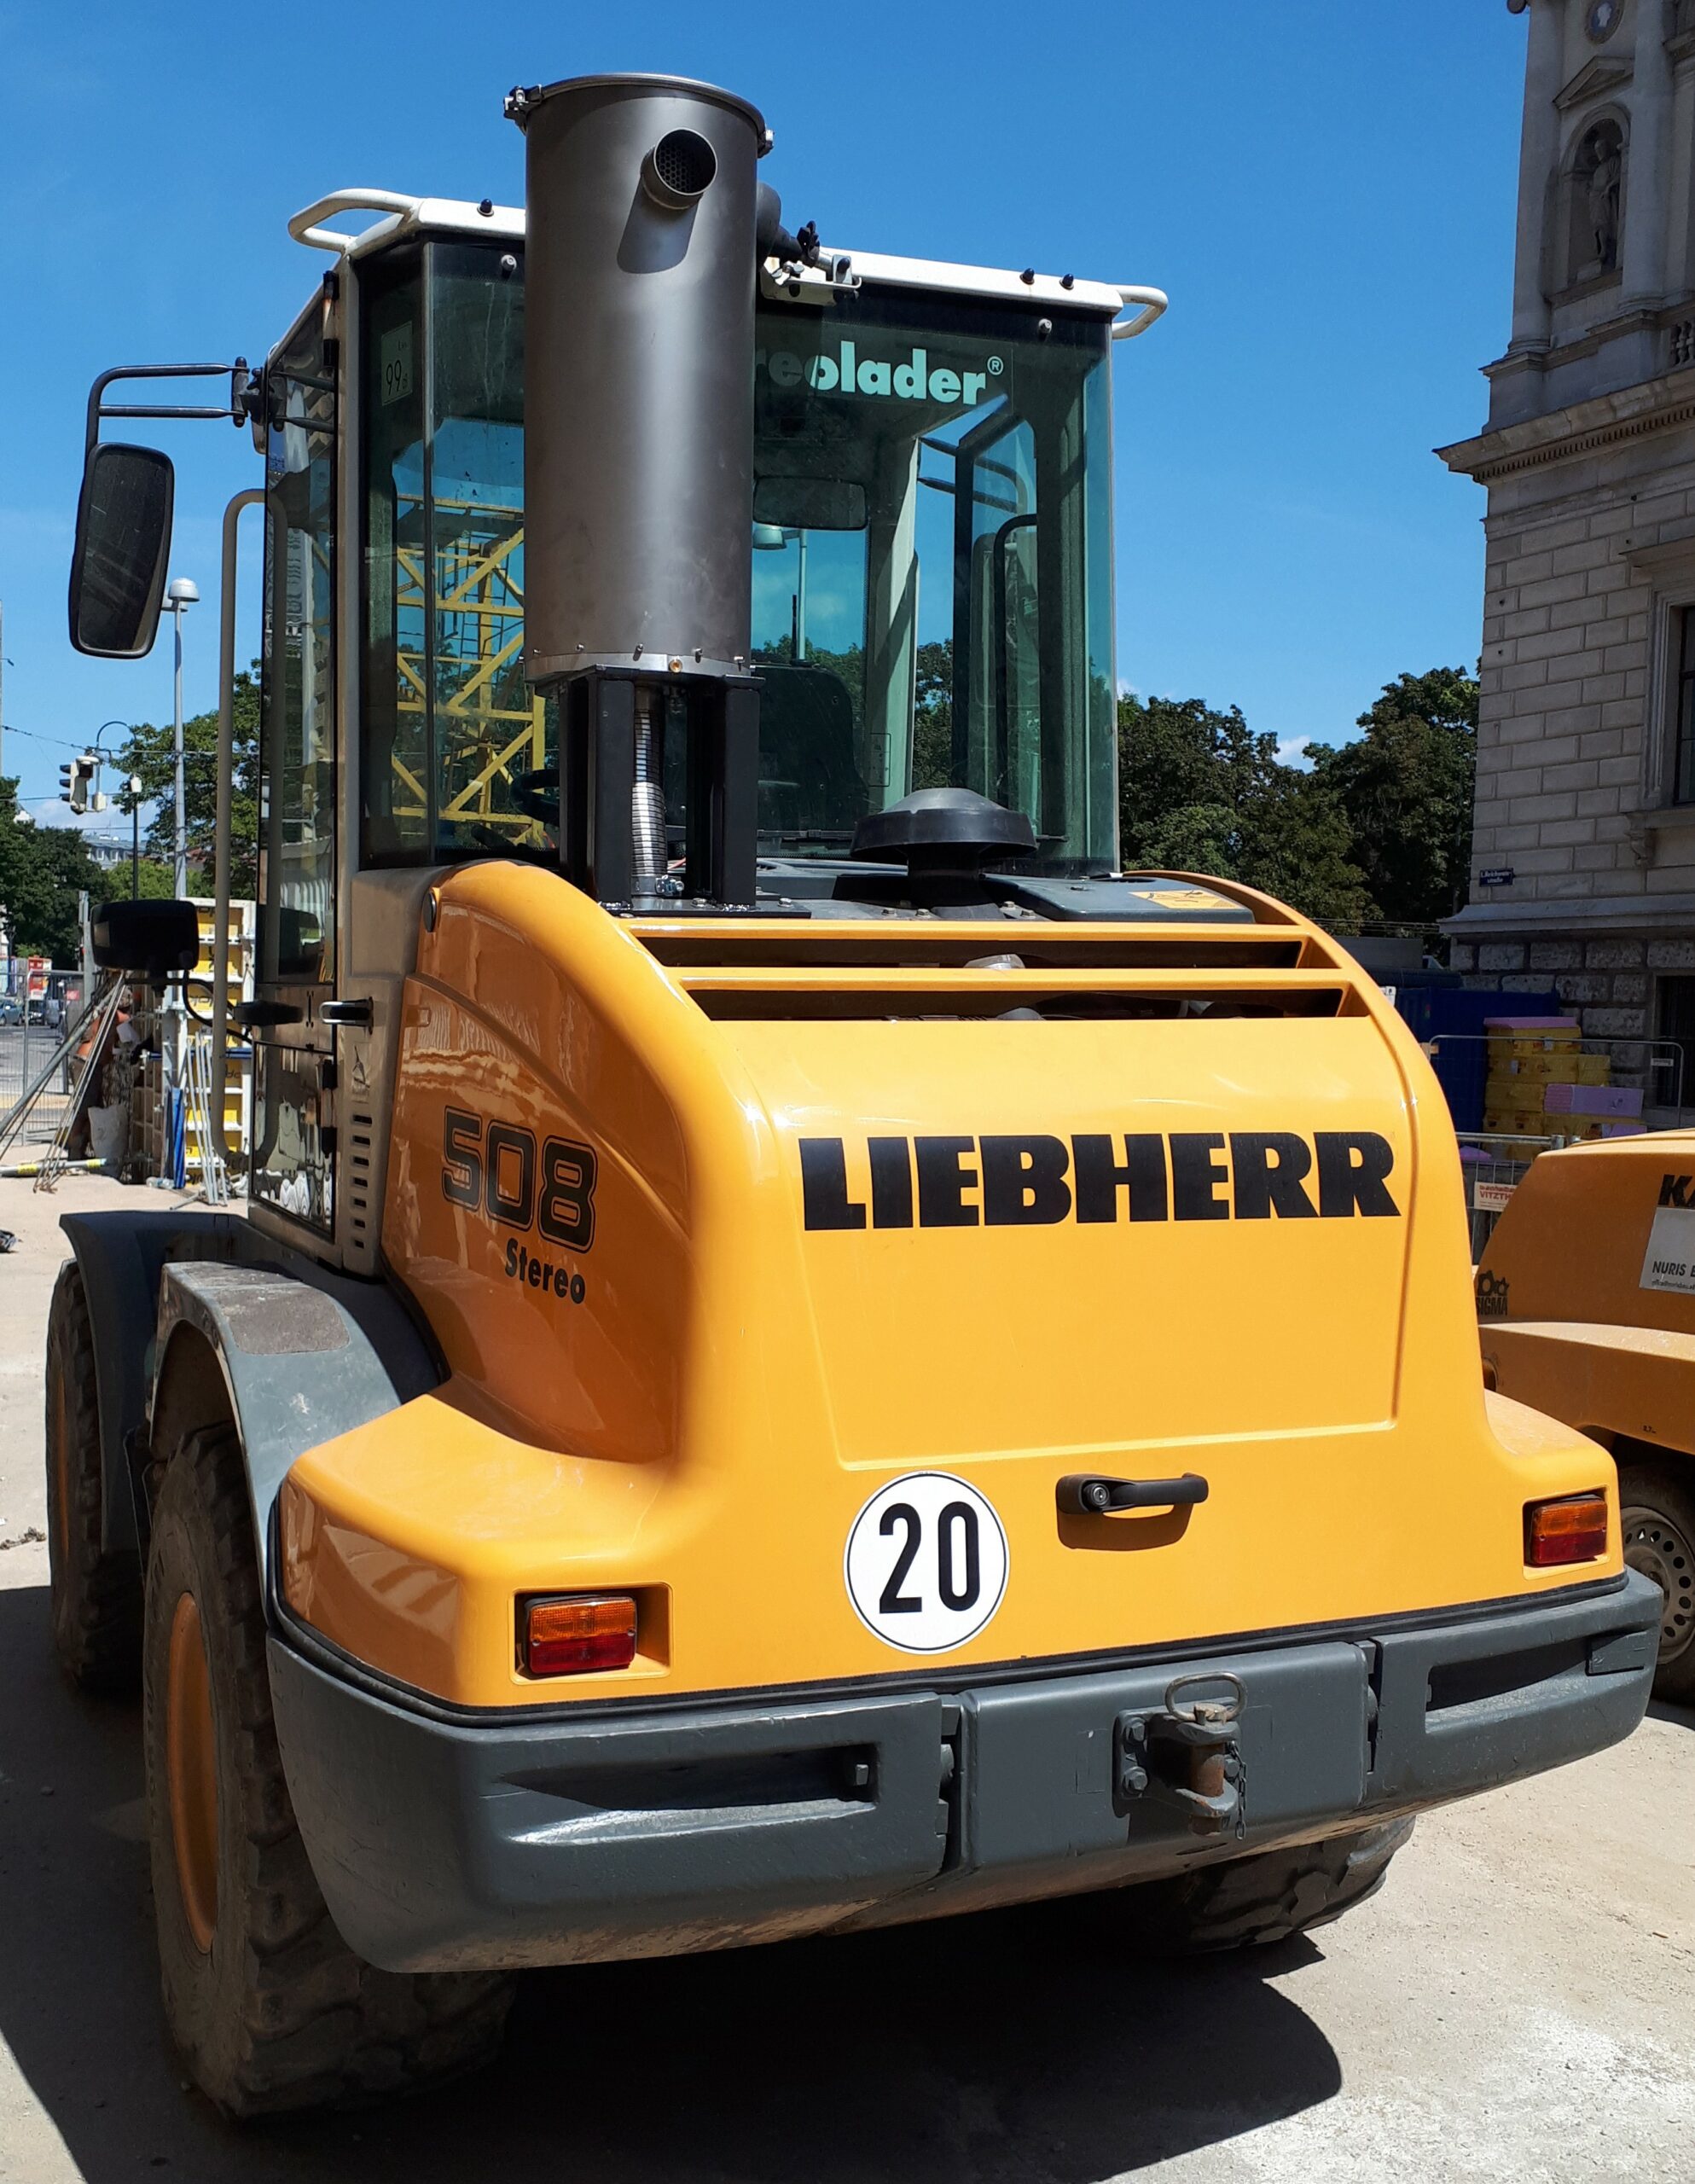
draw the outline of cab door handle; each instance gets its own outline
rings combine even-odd
[[[1061,1513],[1088,1515],[1108,1515],[1132,1509],[1195,1505],[1206,1501],[1210,1491],[1206,1478],[1190,1472],[1175,1478],[1135,1480],[1088,1474],[1068,1474],[1059,1480],[1056,1490],[1057,1504]]]

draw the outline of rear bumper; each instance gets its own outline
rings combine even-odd
[[[1345,1634],[938,1689],[903,1683],[847,1696],[729,1700],[544,1721],[514,1716],[443,1718],[346,1680],[274,1635],[269,1657],[277,1724],[290,1788],[310,1857],[339,1929],[360,1955],[392,1970],[530,1965],[662,1954],[890,1921],[1120,1884],[1303,1837],[1324,1836],[1493,1786],[1598,1751],[1630,1734],[1646,1709],[1653,1671],[1661,1595],[1631,1572],[1616,1586],[1374,1633],[1367,1624]],[[1177,1800],[1129,1781],[1137,1722],[1161,1719],[1173,1678],[1236,1678],[1242,1697],[1232,1757],[1243,1792],[1240,1825],[1199,1833]]]

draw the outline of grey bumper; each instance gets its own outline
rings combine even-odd
[[[1630,1573],[1620,1586],[1451,1620],[1063,1673],[949,1690],[908,1685],[790,1703],[746,1699],[560,1720],[443,1718],[357,1687],[274,1636],[269,1652],[276,1715],[287,1778],[307,1850],[338,1928],[361,1955],[395,1971],[556,1963],[717,1947],[1115,1885],[1423,1808],[1583,1757],[1628,1735],[1646,1709],[1653,1671],[1661,1595]],[[1164,1722],[1175,1680],[1239,1693],[1229,1773],[1242,1794],[1231,1825],[1205,1832],[1160,1783],[1135,1787],[1136,1738]],[[1179,1747],[1156,1742],[1156,1775]]]

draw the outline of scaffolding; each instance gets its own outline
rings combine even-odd
[[[546,704],[530,695],[523,675],[522,508],[481,500],[432,497],[430,505],[433,568],[427,572],[425,547],[400,541],[426,536],[424,500],[415,494],[398,501],[396,531],[398,713],[417,723],[416,753],[424,751],[424,728],[432,714],[440,785],[440,821],[482,823],[517,842],[541,847],[548,839],[539,822],[517,805],[510,790],[514,776],[546,765]],[[395,818],[422,821],[427,815],[427,784],[398,747],[391,758],[396,786]]]

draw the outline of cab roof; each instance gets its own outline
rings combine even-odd
[[[331,192],[291,218],[287,226],[295,240],[356,260],[406,235],[431,232],[479,239],[522,241],[526,230],[524,208],[433,197],[414,197],[388,189],[351,188]],[[846,251],[833,253],[850,258],[855,275],[879,283],[1092,312],[1115,318],[1128,305],[1141,305],[1139,318],[1124,323],[1141,331],[1164,310],[1166,299],[1160,290],[1091,281],[1075,276],[979,267],[878,253]],[[348,235],[321,224],[339,213],[374,210],[381,216],[363,229]],[[803,286],[824,276],[801,274]]]

